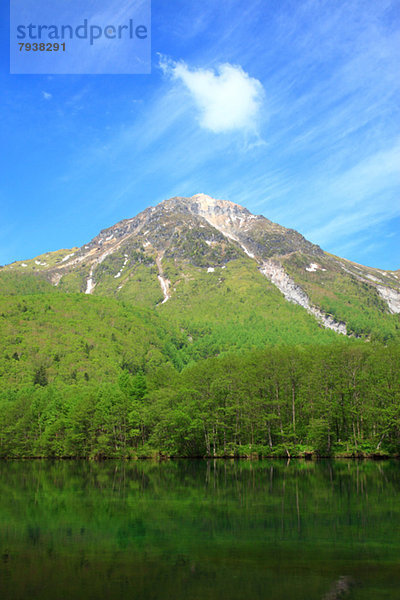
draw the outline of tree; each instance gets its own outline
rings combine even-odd
[[[34,374],[33,383],[34,385],[38,385],[43,387],[48,385],[48,381],[46,369],[43,364],[36,369],[36,370]]]

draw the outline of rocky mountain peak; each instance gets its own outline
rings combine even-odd
[[[246,208],[233,202],[214,198],[201,192],[189,197],[177,196],[166,200],[104,230],[82,247],[50,253],[22,262],[15,263],[3,269],[35,273],[64,290],[109,295],[144,301],[155,305],[185,296],[188,302],[197,292],[197,282],[189,292],[190,282],[207,275],[207,286],[214,272],[216,286],[222,285],[229,276],[230,268],[251,269],[278,288],[286,300],[301,306],[324,326],[344,334],[346,309],[336,315],[336,305],[342,303],[341,297],[335,301],[335,288],[344,289],[346,294],[354,294],[355,301],[364,294],[382,311],[400,313],[399,274],[370,269],[324,253],[319,246],[311,243],[295,230],[286,228],[261,216],[254,215]],[[234,267],[243,260],[247,267]]]
[[[226,200],[214,198],[204,193],[197,193],[190,197],[178,196],[165,200],[158,205],[159,206],[175,204],[185,204],[187,209],[191,212],[205,212],[210,214],[221,211],[226,212],[238,211],[250,214],[248,210],[239,204]]]
[[[225,200],[213,198],[203,193],[198,193],[187,199],[189,207],[195,212],[204,216],[219,215],[223,214],[227,216],[243,214],[244,215],[249,215],[251,214],[249,210],[238,204]]]
[[[263,217],[254,215],[247,209],[240,205],[230,201],[215,198],[203,193],[199,193],[189,197],[175,197],[165,201],[158,205],[155,210],[162,208],[167,210],[191,215],[196,218],[204,219],[213,227],[232,240],[239,242],[238,237],[246,236],[246,231],[253,225],[262,221],[264,225],[275,225]],[[282,231],[286,228],[280,228]]]

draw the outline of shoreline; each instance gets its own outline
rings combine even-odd
[[[223,455],[186,456],[182,455],[158,455],[126,456],[105,456],[99,457],[77,456],[6,456],[0,457],[0,461],[35,461],[39,460],[62,461],[74,461],[103,462],[112,460],[116,461],[145,461],[152,460],[158,462],[180,460],[192,460],[196,461],[203,460],[207,461],[211,460],[230,461],[242,460],[251,461],[274,460],[298,460],[306,462],[317,462],[321,460],[348,460],[361,461],[366,460],[375,461],[400,460],[400,454],[359,454],[319,456],[316,455],[310,456],[290,455],[292,456],[282,455]]]

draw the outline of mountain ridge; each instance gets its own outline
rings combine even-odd
[[[227,265],[235,261],[251,262],[262,276],[281,292],[285,300],[299,305],[315,318],[321,325],[340,334],[364,335],[350,320],[355,297],[361,309],[379,315],[400,313],[400,282],[398,272],[367,267],[325,252],[296,231],[274,223],[262,215],[253,215],[248,209],[230,201],[216,199],[202,193],[189,197],[176,196],[146,209],[134,217],[125,219],[103,230],[89,242],[79,248],[51,252],[29,260],[16,262],[1,268],[0,273],[13,270],[38,275],[63,291],[110,295],[156,307],[177,301],[182,282],[197,278],[200,269],[215,278],[227,277]]]
[[[399,393],[398,378],[400,327],[397,311],[399,273],[371,269],[328,254],[293,230],[288,230],[237,205],[197,195],[188,199],[179,196],[104,230],[81,248],[57,251],[0,269],[0,424],[2,457],[83,457],[88,458],[162,456],[367,456],[399,455]]]

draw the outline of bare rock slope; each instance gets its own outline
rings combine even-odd
[[[221,281],[226,268],[233,261],[246,261],[283,294],[285,301],[297,304],[313,316],[323,326],[343,335],[354,333],[357,328],[351,323],[357,310],[375,311],[372,315],[396,314],[400,312],[400,282],[398,273],[369,268],[329,254],[294,230],[285,228],[261,216],[254,215],[240,205],[224,200],[218,200],[204,194],[197,194],[191,197],[175,197],[148,208],[133,218],[124,220],[102,231],[88,243],[80,248],[49,253],[33,259],[14,263],[1,269],[37,274],[65,291],[79,291],[83,293],[111,295],[156,306],[177,300],[182,283],[193,279],[193,269],[207,273]]]

